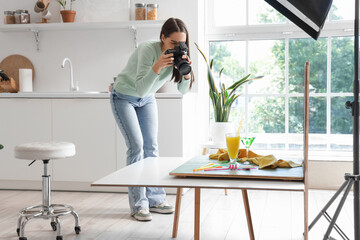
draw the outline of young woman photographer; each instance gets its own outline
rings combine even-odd
[[[114,116],[118,126],[125,140],[127,147],[127,166],[148,157],[158,157],[158,145],[157,141],[158,127],[158,117],[156,100],[154,95],[158,89],[164,85],[167,80],[173,79],[177,86],[178,91],[184,94],[191,88],[194,78],[192,71],[185,75],[181,75],[174,63],[174,53],[165,54],[165,51],[179,46],[179,42],[184,42],[189,49],[189,36],[187,28],[182,20],[174,18],[170,18],[163,25],[160,34],[160,41],[145,42],[138,47],[130,57],[126,66],[117,77],[112,88],[110,100]],[[163,188],[145,187],[130,187],[128,192],[131,215],[136,219],[140,221],[150,221],[152,217],[150,212],[165,213],[173,213],[175,208],[166,202],[166,194]],[[190,65],[191,63],[189,51],[187,55],[182,55],[182,59],[187,60]]]

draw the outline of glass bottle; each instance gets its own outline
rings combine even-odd
[[[157,20],[158,18],[158,6],[160,5],[156,4],[147,4],[147,20]]]

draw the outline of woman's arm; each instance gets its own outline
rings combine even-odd
[[[186,94],[190,89],[191,77],[188,79],[185,78],[185,76],[182,76],[182,81],[178,83],[177,82],[177,87],[178,91],[182,94]]]
[[[173,54],[168,54],[166,55],[163,53],[158,60],[155,59],[156,54],[154,49],[148,45],[144,45],[138,48],[138,62],[136,78],[136,85],[135,83],[137,93],[142,97],[146,96],[150,91],[154,83],[158,80],[160,72],[164,67],[171,66],[173,63]]]
[[[155,61],[155,54],[153,49],[152,49],[150,45],[140,45],[138,50],[138,54],[136,76],[135,88],[140,97],[143,97],[147,95],[152,87],[154,83],[158,78],[158,75],[153,71],[152,67]]]

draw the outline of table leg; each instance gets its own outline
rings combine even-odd
[[[308,240],[308,229],[309,231],[308,224],[308,190],[309,189],[305,188],[304,195],[304,239],[307,240]]]
[[[174,217],[173,228],[172,238],[176,238],[177,236],[178,231],[178,227],[180,212],[181,203],[182,195],[182,188],[177,188],[176,198],[175,209]]]
[[[243,200],[246,214],[247,222],[249,233],[250,238],[251,240],[255,240],[253,229],[252,221],[251,216],[250,208],[249,204],[247,191],[246,189],[242,189]]]
[[[198,188],[195,188],[195,211],[194,228],[194,240],[199,240],[200,238],[200,190],[202,189]]]

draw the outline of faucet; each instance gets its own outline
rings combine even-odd
[[[70,91],[79,91],[78,81],[77,83],[76,81],[76,85],[74,84],[73,75],[73,69],[72,64],[70,59],[66,57],[65,59],[64,57],[61,67],[63,68],[65,67],[65,63],[68,62],[70,67]]]

